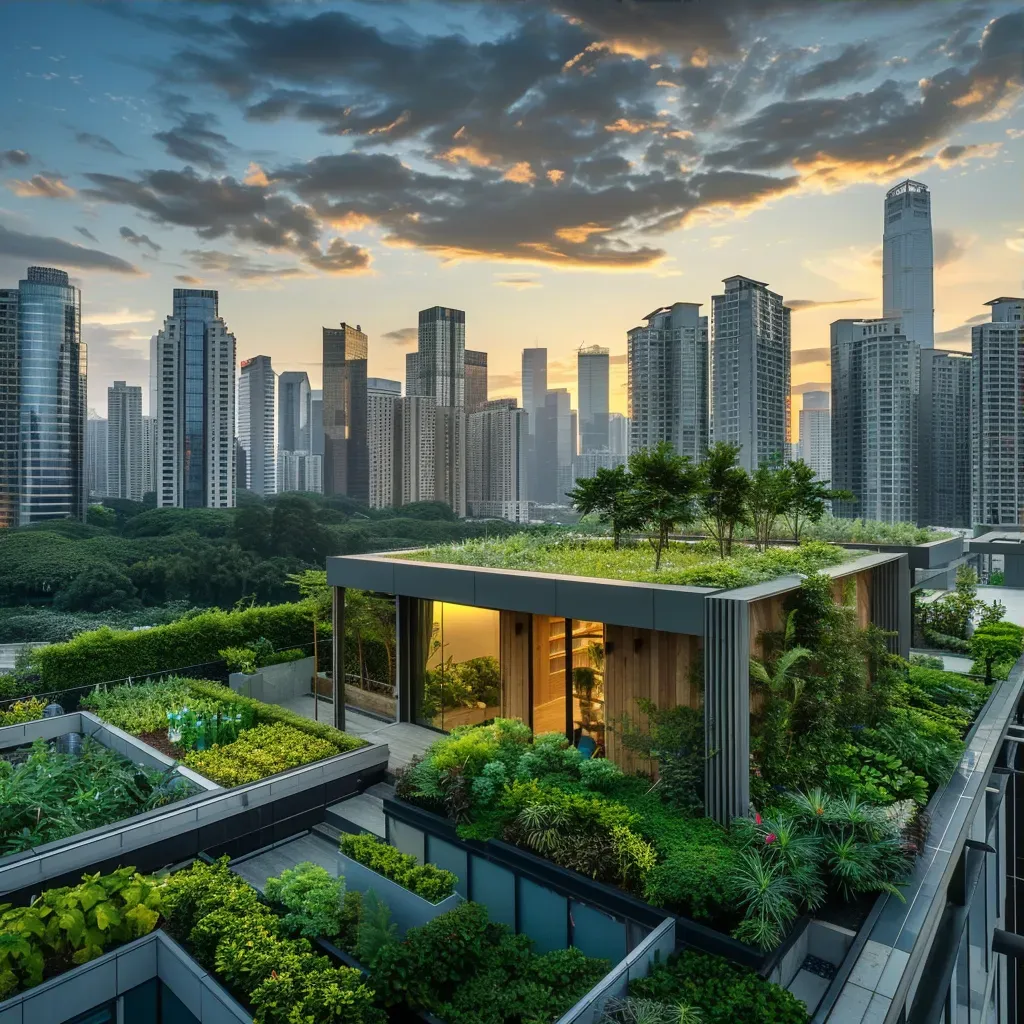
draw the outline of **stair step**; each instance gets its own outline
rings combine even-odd
[[[327,807],[325,814],[325,821],[344,832],[355,833],[368,832],[381,838],[385,837],[385,820],[380,796],[371,795],[367,792],[353,796]]]

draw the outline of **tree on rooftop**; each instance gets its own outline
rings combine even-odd
[[[763,552],[768,547],[777,520],[786,514],[792,504],[793,480],[790,468],[781,464],[780,460],[776,457],[761,466],[752,474],[747,498],[747,515],[754,528],[755,547]]]
[[[788,505],[784,515],[791,529],[795,543],[799,544],[801,528],[808,522],[817,524],[824,516],[828,507],[827,503],[832,500],[852,501],[856,498],[851,492],[830,489],[827,481],[820,480],[813,469],[802,460],[798,459],[788,465],[790,491]]]
[[[660,570],[661,561],[671,533],[677,526],[690,523],[696,518],[696,501],[700,491],[700,471],[688,458],[678,455],[669,442],[663,441],[652,448],[642,449],[632,454],[629,461],[629,471],[632,481],[632,501],[638,520],[643,523],[649,535],[648,539],[655,551],[655,571]]]
[[[986,674],[986,684],[993,684],[993,667],[998,664],[1015,662],[1024,650],[1024,630],[1014,624],[1005,622],[994,622],[979,627],[970,639],[970,652],[975,661],[984,661]]]
[[[750,477],[744,468],[738,464],[740,447],[726,442],[718,442],[710,447],[699,468],[701,475],[700,514],[705,528],[718,544],[721,558],[731,553],[733,537],[736,527],[745,521],[747,496],[750,488]]]
[[[620,465],[610,469],[603,467],[599,468],[594,477],[577,480],[575,487],[568,493],[573,509],[582,515],[596,514],[600,522],[607,524],[611,527],[614,547],[619,548],[621,532],[640,529],[643,524],[638,516],[632,492],[632,481],[625,467]]]

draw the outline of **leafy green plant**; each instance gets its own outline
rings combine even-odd
[[[453,873],[431,864],[418,865],[415,857],[402,853],[394,847],[368,833],[342,835],[339,848],[347,856],[400,885],[431,903],[438,903],[454,893],[457,880]]]
[[[267,899],[284,907],[288,911],[282,918],[282,924],[289,934],[310,938],[324,937],[334,939],[341,934],[344,922],[343,917],[344,880],[330,875],[324,867],[310,862],[304,862],[282,872],[280,876],[267,879],[264,890]]]
[[[703,1017],[699,1009],[683,1003],[668,1004],[646,999],[627,998],[609,1000],[603,1008],[598,1024],[701,1024]]]
[[[975,662],[983,664],[987,682],[990,686],[993,682],[993,670],[996,665],[1012,666],[1024,650],[1024,629],[1011,623],[990,621],[976,629],[969,643],[970,653]]]
[[[391,920],[390,908],[371,890],[363,898],[354,951],[360,962],[367,965],[374,963],[383,948],[397,942],[397,927]]]
[[[249,675],[256,673],[256,652],[249,647],[228,647],[218,651],[218,655],[225,661],[228,671],[234,673],[243,673]]]
[[[905,799],[912,799],[922,806],[927,802],[929,791],[927,780],[914,772],[895,754],[870,748],[862,745],[847,744],[836,752],[837,759],[830,764],[827,771],[830,788],[839,791],[847,791],[876,804],[886,804]]]
[[[5,710],[0,710],[0,727],[33,721],[41,718],[46,705],[42,700],[33,698],[15,702]]]
[[[940,671],[944,669],[944,662],[942,658],[937,656],[918,654],[912,654],[910,657],[910,665]]]

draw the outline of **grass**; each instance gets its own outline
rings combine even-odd
[[[745,586],[796,573],[810,574],[855,558],[858,553],[819,542],[804,543],[798,548],[773,548],[763,553],[742,545],[734,545],[732,556],[721,559],[712,543],[671,543],[663,557],[661,570],[655,573],[653,549],[645,542],[635,542],[615,549],[610,540],[569,535],[555,540],[548,534],[522,534],[501,538],[487,538],[433,547],[392,557],[421,561],[664,584],[716,587]]]

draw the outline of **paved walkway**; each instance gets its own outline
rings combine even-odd
[[[414,756],[423,754],[430,745],[441,737],[441,733],[410,723],[398,722],[386,723],[347,706],[345,731],[370,742],[385,743],[389,745],[389,771],[393,772],[408,765]],[[333,721],[333,703],[309,695],[282,702],[281,705],[310,719],[316,718],[329,723]]]

